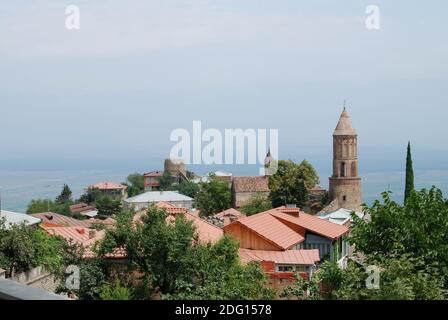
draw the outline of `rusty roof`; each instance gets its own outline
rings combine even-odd
[[[67,227],[78,226],[89,228],[91,226],[91,222],[88,221],[90,220],[80,220],[70,217],[56,213],[50,212],[45,212],[47,213],[42,213],[30,214],[34,217],[38,218],[42,220],[42,222],[49,222],[53,224],[57,224],[58,225]]]
[[[268,184],[268,178],[263,176],[237,176],[233,177],[232,181],[235,192],[269,192],[270,190]]]
[[[299,250],[274,251],[268,250],[255,250],[240,248],[239,251],[239,255],[242,263],[248,263],[254,261],[262,262],[263,261],[271,261],[277,264],[307,265],[312,265],[319,261],[320,261],[319,250],[317,249],[311,249],[307,250],[303,249]]]

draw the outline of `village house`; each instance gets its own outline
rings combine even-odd
[[[88,186],[88,189],[97,189],[103,192],[103,194],[111,197],[115,197],[120,199],[124,199],[127,198],[127,186],[123,184],[114,182],[102,182],[100,183],[99,183]]]
[[[330,222],[315,216],[304,213],[297,208],[284,207],[280,207],[239,219],[224,227],[224,233],[233,235],[239,242],[241,248],[255,250],[282,251],[304,249],[319,249],[319,259],[329,258],[334,261],[339,261],[347,256],[349,247],[344,237],[348,234],[349,229],[345,226]]]
[[[232,179],[231,191],[232,195],[232,206],[235,208],[240,208],[246,204],[250,201],[253,196],[259,195],[268,198],[270,190],[268,184],[268,176],[237,176]]]
[[[292,285],[295,281],[295,274],[298,273],[302,278],[307,280],[311,278],[316,268],[316,264],[320,261],[318,249],[308,249],[279,251],[269,250],[255,250],[240,248],[239,253],[240,260],[243,265],[251,262],[255,262],[259,263],[269,279],[269,284],[280,293],[287,285]]]
[[[144,193],[124,200],[124,206],[127,208],[132,208],[136,211],[139,211],[147,209],[153,204],[160,202],[168,202],[178,207],[189,209],[192,209],[193,205],[193,199],[189,197],[174,191],[149,191]]]
[[[144,176],[144,187],[145,191],[156,191],[160,190],[160,184],[159,179],[163,176],[164,172],[162,171],[150,171],[152,172],[145,173]]]

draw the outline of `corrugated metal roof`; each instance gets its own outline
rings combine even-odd
[[[319,253],[319,249],[301,250],[272,251],[268,250],[255,250],[239,248],[239,255],[242,263],[248,263],[252,261],[271,261],[277,264],[307,265],[312,265],[320,260]]]
[[[41,219],[38,218],[27,214],[14,212],[4,210],[0,210],[0,219],[5,217],[5,227],[8,228],[13,225],[24,223],[29,226],[37,224],[41,222]]]
[[[90,220],[80,220],[76,219],[56,213],[50,212],[46,212],[48,213],[40,213],[32,214],[32,216],[40,219],[44,221],[56,224],[67,227],[76,226],[80,226],[88,228],[91,226],[91,222],[88,221]]]
[[[192,201],[193,199],[187,196],[181,194],[177,192],[169,191],[150,191],[145,193],[129,198],[123,201],[130,203],[137,203],[160,202],[183,201]]]

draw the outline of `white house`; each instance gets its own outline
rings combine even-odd
[[[2,210],[0,212],[0,219],[5,219],[5,225],[7,229],[14,225],[25,223],[25,225],[30,226],[39,224],[41,221],[41,219],[32,216],[27,214],[20,213]]]
[[[193,199],[189,197],[174,191],[151,191],[144,193],[124,200],[124,205],[128,208],[133,208],[137,211],[143,210],[147,208],[152,204],[155,204],[159,202],[168,202],[178,207],[192,209],[193,205]]]

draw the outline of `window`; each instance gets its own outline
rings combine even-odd
[[[303,265],[277,265],[277,272],[307,272],[307,267]]]
[[[346,163],[344,162],[342,162],[340,168],[340,177],[346,177]]]
[[[346,201],[346,195],[343,196],[343,201]]]

